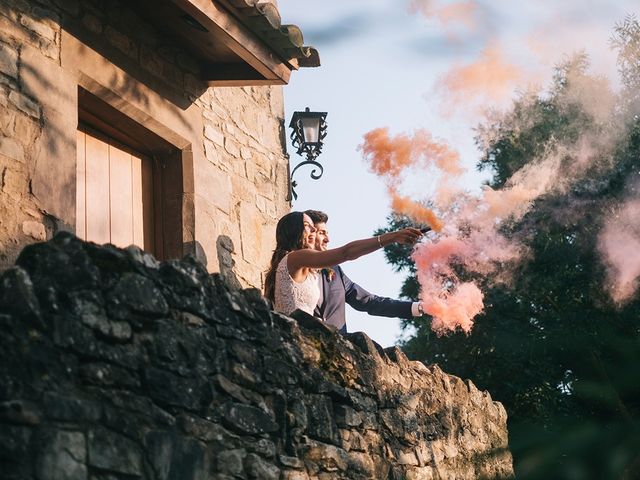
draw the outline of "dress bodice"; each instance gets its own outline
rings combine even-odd
[[[275,280],[274,309],[279,312],[289,315],[296,309],[300,309],[312,315],[320,297],[320,293],[317,274],[309,273],[305,281],[298,283],[291,276],[288,270],[287,260],[288,253],[280,262],[277,266]]]

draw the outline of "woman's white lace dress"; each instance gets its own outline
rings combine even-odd
[[[288,253],[279,263],[276,270],[275,282],[274,309],[279,312],[289,315],[296,309],[300,309],[312,315],[320,297],[320,292],[317,275],[310,273],[307,277],[305,281],[301,283],[295,282],[289,273],[287,265]]]

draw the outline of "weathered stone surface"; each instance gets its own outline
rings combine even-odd
[[[236,477],[240,477],[244,476],[244,467],[243,462],[247,455],[246,449],[234,449],[232,450],[228,450],[221,452],[217,455],[218,469],[221,473],[225,473]]]
[[[29,276],[26,271],[19,267],[14,267],[4,271],[0,277],[0,310],[7,313],[23,316],[32,316],[39,317],[40,313],[40,306],[38,298],[35,294],[33,284]]]
[[[255,434],[278,431],[279,425],[268,415],[262,410],[252,406],[234,403],[226,403],[222,408],[223,421],[230,427],[241,433]]]
[[[31,474],[31,469],[33,462],[33,454],[29,448],[31,443],[32,429],[27,427],[8,425],[3,425],[0,429],[0,463],[3,469],[3,473],[10,479],[12,474],[16,478],[29,478]]]
[[[305,453],[305,457],[308,461],[312,462],[324,470],[332,472],[341,471],[343,472],[347,470],[349,463],[349,456],[344,450],[336,446],[310,440],[304,448]]]
[[[29,424],[34,425],[40,423],[41,419],[41,413],[38,407],[31,402],[19,400],[10,400],[12,401],[0,402],[0,420],[8,423]]]
[[[336,422],[339,426],[357,427],[362,424],[362,417],[361,413],[346,405],[338,405],[334,410]]]
[[[116,311],[118,316],[126,317],[127,311],[153,316],[160,316],[168,314],[168,305],[164,297],[160,291],[151,280],[135,273],[125,273],[108,296],[109,307],[112,312]]]
[[[221,275],[210,276],[194,259],[159,263],[135,251],[86,244],[65,233],[46,243],[30,246],[19,256],[21,266],[6,270],[0,278],[0,452],[0,465],[10,478],[111,480],[129,478],[179,480],[289,479],[293,480],[391,478],[509,478],[513,472],[508,447],[505,410],[472,385],[442,372],[438,367],[409,362],[400,351],[384,351],[363,335],[354,335],[355,344],[312,317],[297,313],[296,320],[271,312],[256,291],[233,291]],[[191,315],[201,321],[183,321]]]
[[[18,55],[17,51],[6,44],[0,42],[0,72],[5,75],[15,78],[17,77],[18,69]]]
[[[44,399],[45,415],[52,420],[71,421],[82,421],[95,422],[99,420],[101,416],[101,408],[100,404],[94,401],[88,401],[78,398],[63,396],[53,393],[46,393]]]
[[[87,451],[85,438],[83,433],[57,430],[44,430],[40,439],[42,443],[36,466],[36,477],[40,480],[86,480],[88,472],[86,462]]]
[[[305,401],[307,409],[308,427],[307,432],[313,437],[317,439],[329,442],[337,442],[337,431],[333,414],[332,402],[327,396],[321,395],[308,395]]]
[[[42,223],[34,221],[26,221],[22,223],[22,230],[24,234],[30,236],[36,240],[41,241],[46,239],[46,228]]]
[[[16,107],[21,111],[31,116],[36,118],[40,118],[41,114],[41,107],[37,103],[25,96],[15,91],[11,91],[9,95],[9,101]]]
[[[142,456],[139,446],[127,438],[103,428],[95,428],[88,431],[88,464],[93,467],[124,474],[142,476]]]
[[[205,449],[203,444],[193,439],[178,436],[161,431],[151,431],[145,437],[145,445],[155,478],[159,480],[197,480],[206,478],[206,466]]]
[[[20,162],[24,162],[24,148],[22,144],[15,140],[11,138],[4,137],[0,139],[0,154]],[[41,240],[45,238],[39,239]]]
[[[249,479],[262,480],[278,480],[280,476],[280,469],[257,455],[253,454],[248,454],[245,460],[245,468]]]

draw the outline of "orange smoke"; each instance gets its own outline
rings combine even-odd
[[[434,231],[439,232],[442,230],[443,225],[434,212],[430,209],[425,207],[419,203],[410,199],[410,198],[401,196],[393,189],[389,187],[389,191],[392,197],[392,203],[391,207],[393,211],[410,217],[421,223],[424,223],[430,226]]]
[[[439,79],[436,90],[445,97],[444,109],[449,109],[461,106],[477,105],[479,103],[504,104],[505,99],[509,99],[516,86],[525,78],[525,73],[522,69],[511,63],[505,57],[502,49],[497,43],[486,47],[482,52],[477,60],[469,64],[455,67]]]
[[[402,182],[404,173],[409,169],[415,167],[422,169],[433,167],[443,174],[444,184],[450,185],[446,180],[460,175],[465,171],[460,165],[460,159],[459,154],[445,143],[433,138],[430,133],[424,130],[417,130],[413,135],[401,134],[390,137],[388,128],[377,128],[365,134],[363,143],[359,148],[363,153],[364,158],[368,160],[372,171],[377,175],[383,177],[388,187],[392,202],[392,208],[395,212],[404,214],[420,222],[427,223],[434,231],[440,231],[443,225],[433,210],[426,207],[420,203],[398,193],[398,187]]]
[[[371,170],[378,175],[383,176],[396,180],[407,167],[418,166],[426,167],[432,164],[436,166],[445,173],[456,176],[461,174],[465,171],[460,165],[460,157],[458,152],[450,148],[446,143],[434,139],[430,133],[425,130],[416,130],[412,136],[405,134],[389,136],[389,129],[385,127],[372,130],[364,135],[364,142],[360,147],[366,159],[370,161]]]

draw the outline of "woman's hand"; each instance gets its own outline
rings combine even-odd
[[[409,227],[404,229],[389,233],[382,236],[382,242],[384,246],[390,243],[397,243],[407,245],[412,245],[416,243],[422,236],[422,232],[418,229]],[[389,234],[389,239],[383,238]]]

